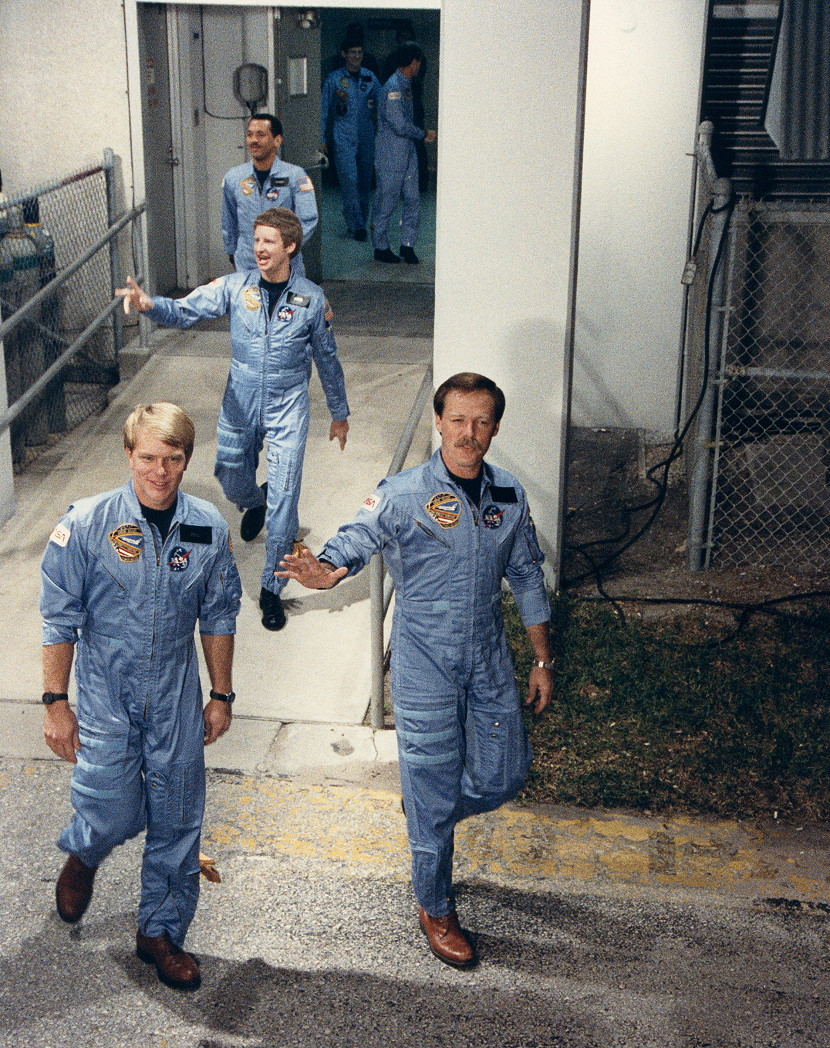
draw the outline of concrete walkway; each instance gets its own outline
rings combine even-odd
[[[287,589],[289,623],[278,635],[261,627],[257,603],[264,546],[262,536],[251,544],[234,543],[244,588],[234,670],[238,698],[232,731],[206,752],[208,768],[249,777],[252,794],[272,795],[278,780],[279,808],[298,811],[307,833],[285,837],[286,847],[323,854],[337,838],[338,790],[354,787],[358,826],[377,820],[377,790],[393,796],[379,806],[392,817],[398,809],[395,731],[373,731],[364,725],[369,697],[368,591],[366,572],[327,593],[308,593],[292,583]],[[120,484],[127,477],[120,436],[123,419],[135,403],[163,399],[179,401],[197,421],[197,445],[183,487],[215,502],[237,536],[240,513],[225,500],[213,476],[216,418],[228,368],[228,332],[212,329],[155,332],[152,353],[131,380],[122,384],[105,414],[89,421],[16,480],[17,513],[0,531],[0,589],[6,642],[0,650],[0,758],[51,760],[43,740],[40,673],[39,560],[54,522],[73,499]],[[460,869],[501,883],[538,882],[549,878],[710,890],[744,899],[785,898],[824,910],[828,901],[830,834],[818,828],[805,831],[771,824],[763,828],[725,821],[633,817],[607,813],[570,812],[554,807],[514,805],[460,827],[458,843]],[[327,440],[328,418],[318,380],[312,378],[312,418],[300,510],[302,537],[314,550],[350,516],[387,470],[399,433],[428,363],[431,344],[410,321],[395,338],[366,334],[365,311],[351,304],[350,321],[337,333],[352,411],[349,441],[343,453]],[[430,451],[431,419],[425,414],[409,459],[416,463]],[[393,844],[405,874],[406,859],[402,823],[378,835]],[[361,862],[387,864],[389,848],[373,856],[356,842]],[[317,800],[305,807],[312,786]]]

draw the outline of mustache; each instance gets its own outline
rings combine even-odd
[[[466,447],[475,449],[476,450],[482,450],[482,445],[474,438],[462,438],[455,442],[454,446],[458,448]]]

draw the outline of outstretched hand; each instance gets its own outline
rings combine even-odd
[[[128,287],[117,289],[115,294],[123,298],[123,306],[125,314],[129,316],[132,308],[139,312],[148,312],[152,307],[152,300],[150,296],[140,288],[132,276],[127,276]]]
[[[298,554],[287,554],[280,562],[280,566],[283,570],[275,571],[275,577],[295,580],[306,588],[313,589],[329,589],[336,585],[348,572],[348,568],[344,567],[336,569],[320,561],[307,549],[303,548]]]

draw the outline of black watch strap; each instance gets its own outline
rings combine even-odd
[[[216,700],[224,702],[229,705],[232,705],[236,697],[235,692],[232,691],[228,693],[221,693],[211,689],[210,693],[210,698]]]
[[[69,697],[67,693],[59,693],[47,691],[42,694],[42,703],[47,706],[59,701],[68,701]]]

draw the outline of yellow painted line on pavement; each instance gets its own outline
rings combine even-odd
[[[811,845],[799,848],[796,840],[730,820],[697,820],[687,817],[663,818],[590,813],[580,817],[551,806],[514,803],[487,814],[463,821],[456,830],[456,877],[527,886],[530,881],[537,890],[554,890],[554,882],[578,881],[595,886],[621,884],[699,889],[742,898],[784,897],[823,902],[830,899],[830,869],[827,850]],[[212,789],[205,829],[205,848],[335,863],[359,875],[408,880],[409,853],[399,794],[351,786],[311,785],[271,779],[243,779],[239,789]]]

